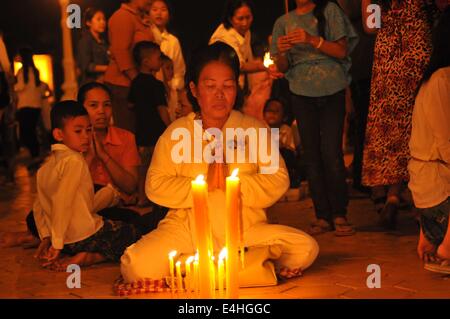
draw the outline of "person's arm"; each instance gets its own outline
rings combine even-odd
[[[369,28],[367,22],[372,13],[371,11],[368,11],[368,6],[372,4],[373,1],[371,0],[362,0],[361,4],[361,8],[362,22],[364,30],[367,34],[375,34],[379,31],[378,30],[377,28]]]
[[[134,26],[134,21],[127,15],[121,14],[115,16],[114,19],[110,20],[109,27],[110,28],[111,42],[110,51],[118,66],[119,70],[131,80],[132,80],[139,74],[133,60],[132,53],[133,41],[135,29]]]
[[[174,77],[171,82],[173,82],[171,84],[172,88],[177,89],[182,89],[184,86],[184,78],[186,71],[186,67],[184,59],[182,52],[181,46],[177,38],[173,37],[173,41],[172,48],[173,52],[172,57],[173,55],[174,73]]]
[[[289,61],[287,57],[287,52],[294,46],[289,43],[289,38],[285,34],[285,26],[281,18],[276,21],[274,25],[272,34],[271,49],[270,47],[271,54],[274,58],[275,64],[280,73],[284,73],[288,71],[289,67]]]
[[[255,61],[250,61],[242,64],[241,67],[241,71],[244,73],[249,73],[262,72],[267,71],[267,69],[261,61],[253,60]]]
[[[95,137],[95,132],[93,136],[94,138],[95,148],[98,158],[102,161],[112,180],[115,186],[116,186],[122,191],[128,194],[131,194],[135,192],[137,186],[138,172],[137,166],[124,167],[120,165],[117,161],[108,154],[105,150],[102,143],[98,141]]]
[[[73,202],[77,196],[79,189],[80,181],[83,175],[83,170],[85,166],[84,159],[80,158],[74,158],[71,156],[61,163],[61,167],[56,168],[60,177],[57,189],[52,199],[51,216],[51,239],[53,248],[57,250],[63,249],[64,245],[65,232],[66,232],[72,217],[73,209]]]
[[[41,240],[43,239],[51,236],[51,232],[50,229],[47,224],[41,204],[39,200],[39,195],[37,195],[33,205],[33,215],[38,231]]]
[[[171,122],[170,119],[170,117],[167,106],[163,105],[161,105],[157,107],[157,108],[159,115],[166,126],[169,126]]]
[[[267,208],[274,204],[289,188],[289,176],[284,162],[276,145],[271,145],[271,136],[269,133],[266,141],[258,141],[267,143],[267,150],[272,150],[268,156],[271,160],[278,160],[278,163],[264,163],[258,155],[258,165],[259,171],[254,174],[239,173],[239,177],[241,181],[241,187],[242,201],[243,205],[258,208]],[[255,125],[255,127],[265,127],[265,126]]]
[[[159,139],[155,147],[151,164],[147,173],[147,176],[145,184],[145,191],[148,198],[153,202],[164,207],[175,208],[191,208],[193,204],[192,199],[191,183],[193,179],[190,177],[180,176],[177,171],[177,164],[173,162],[171,156],[172,150],[170,137],[163,134]]]
[[[94,199],[93,212],[96,213],[101,210],[105,208],[112,207],[118,204],[120,197],[120,193],[117,192],[112,185],[108,184],[108,185],[102,188],[94,194]]]

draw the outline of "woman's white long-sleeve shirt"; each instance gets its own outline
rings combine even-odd
[[[427,208],[435,206],[441,203],[450,196],[450,67],[445,67],[436,71],[426,83],[422,85],[419,92],[415,103],[412,120],[412,130],[411,139],[409,144],[411,155],[411,159],[408,166],[410,175],[409,188],[411,189],[415,205],[419,208]]]

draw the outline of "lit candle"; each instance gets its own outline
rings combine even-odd
[[[178,292],[182,292],[183,290],[183,282],[181,270],[181,261],[178,261],[176,264],[176,268],[177,284],[177,288]]]
[[[223,248],[219,255],[218,264],[218,282],[219,298],[224,298],[224,283],[225,269],[224,260],[227,256],[227,247]]]
[[[195,256],[193,266],[194,264],[193,281],[193,287],[194,293],[197,298],[198,295],[199,271],[198,252],[197,252]]]
[[[193,280],[191,270],[191,264],[192,264],[194,260],[194,256],[190,256],[186,261],[185,264],[186,272],[185,281],[186,289],[189,295],[192,290],[193,282]]]
[[[172,293],[174,290],[175,283],[174,266],[174,257],[175,257],[177,253],[178,252],[174,250],[169,253],[169,268],[171,279],[171,287]]]
[[[274,62],[271,58],[270,52],[266,52],[264,56],[264,61],[263,63],[266,68],[269,68],[272,64],[273,66]]]
[[[240,179],[237,177],[238,169],[234,169],[232,175],[226,178],[226,210],[227,214],[226,219],[226,245],[227,249],[226,270],[226,284],[227,298],[238,299],[239,289],[239,249],[241,236],[240,233]]]
[[[199,257],[198,264],[199,262],[199,286],[198,284],[200,298],[205,299],[211,298],[212,289],[213,285],[211,276],[210,265],[210,258],[212,238],[208,214],[207,197],[207,185],[203,175],[199,175],[196,180],[192,181],[193,208],[194,212],[196,239]]]

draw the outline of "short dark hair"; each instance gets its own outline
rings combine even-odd
[[[72,100],[64,101],[55,104],[51,111],[50,118],[51,116],[51,127],[52,131],[57,128],[62,129],[64,128],[65,120],[73,118],[80,116],[88,116],[88,112],[79,102]]]
[[[88,92],[94,89],[100,89],[104,91],[108,94],[111,99],[112,95],[112,94],[110,90],[105,84],[97,82],[89,82],[83,85],[82,85],[78,91],[77,97],[77,101],[83,106],[86,99],[86,96]]]
[[[149,41],[141,41],[136,44],[133,49],[133,57],[135,62],[138,67],[141,66],[143,60],[150,52],[155,51],[160,51],[160,46],[157,44],[153,42]]]
[[[222,18],[222,22],[225,28],[228,29],[232,27],[230,20],[231,20],[234,15],[236,10],[244,6],[245,6],[249,7],[253,14],[254,10],[253,2],[250,0],[228,0],[225,4],[224,13]]]
[[[196,50],[192,56],[190,63],[188,65],[188,69],[185,76],[185,82],[188,86],[192,82],[197,85],[202,70],[211,62],[220,62],[230,67],[234,74],[235,79],[238,91],[234,108],[237,109],[241,107],[243,103],[243,97],[239,87],[240,63],[236,51],[231,46],[219,41],[207,46]],[[200,109],[196,99],[192,94],[191,90],[187,89],[188,97],[193,106],[194,110],[197,111]]]

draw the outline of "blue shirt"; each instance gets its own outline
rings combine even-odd
[[[290,90],[295,94],[312,97],[317,97],[331,95],[340,91],[347,87],[350,83],[351,79],[349,74],[349,70],[351,66],[351,60],[348,55],[355,47],[358,41],[358,36],[346,15],[335,3],[329,2],[324,10],[324,15],[326,20],[325,27],[325,35],[324,39],[328,41],[336,41],[345,37],[347,38],[348,48],[347,57],[343,59],[339,59],[329,56],[308,44],[298,44],[287,52],[287,56],[290,66],[285,76],[289,83]],[[278,54],[277,43],[278,38],[287,34],[287,29],[302,28],[311,35],[315,36],[319,36],[317,21],[312,11],[306,14],[298,15],[294,10],[288,13],[289,18],[285,15],[277,19],[274,26],[272,36],[271,54],[274,55]]]

